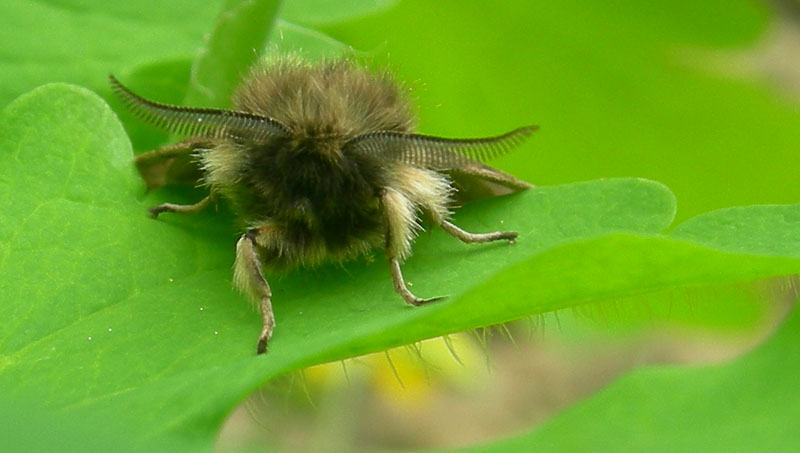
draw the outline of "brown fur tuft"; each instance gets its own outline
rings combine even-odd
[[[281,57],[255,66],[233,98],[234,105],[239,110],[275,119],[284,124],[297,136],[335,136],[346,139],[369,132],[380,131],[411,132],[414,125],[410,105],[401,87],[387,71],[374,73],[347,60],[329,60],[312,64],[297,57]]]

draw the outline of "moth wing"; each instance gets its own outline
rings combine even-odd
[[[518,192],[522,190],[533,188],[534,186],[507,173],[475,161],[474,165],[443,171],[452,181],[457,190],[454,200],[460,204],[484,198],[502,196]]]
[[[147,152],[135,156],[134,161],[140,174],[147,186],[149,191],[167,185],[189,185],[196,186],[202,182],[203,173],[196,155],[197,152],[201,152],[214,146],[213,142],[203,142],[195,137]]]
[[[416,134],[393,132],[378,132],[365,134],[350,140],[345,146],[345,150],[386,160],[399,162],[444,173],[451,177],[458,192],[456,198],[458,202],[465,202],[477,199],[505,195],[533,187],[532,185],[506,173],[488,166],[484,162],[504,154],[522,142],[536,130],[538,126],[525,126],[498,136],[472,139],[453,139]]]

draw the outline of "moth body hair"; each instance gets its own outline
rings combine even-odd
[[[140,98],[111,77],[112,88],[135,115],[169,131],[193,134],[187,140],[138,155],[135,162],[150,188],[174,182],[169,169],[193,161],[210,196],[199,204],[184,206],[165,203],[150,209],[155,216],[163,212],[194,213],[205,207],[212,198],[229,201],[238,218],[243,232],[237,243],[232,283],[262,311],[262,328],[256,352],[264,353],[275,323],[271,306],[272,293],[263,274],[302,266],[311,267],[327,261],[342,262],[383,249],[389,261],[394,288],[406,302],[417,306],[434,299],[420,299],[411,293],[402,279],[400,263],[409,257],[424,216],[463,242],[512,241],[517,237],[513,232],[468,233],[449,222],[452,206],[470,197],[502,195],[533,187],[527,183],[482,162],[509,150],[536,129],[530,125],[496,137],[473,139],[450,139],[416,134],[407,92],[388,71],[372,71],[346,59],[311,63],[292,55],[269,59],[254,66],[232,98],[233,109],[225,110],[170,106]]]

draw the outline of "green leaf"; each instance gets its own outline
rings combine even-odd
[[[670,236],[710,245],[726,251],[751,253],[770,256],[800,256],[800,239],[795,228],[800,220],[800,210],[797,205],[771,205],[769,206],[758,206],[738,207],[716,210],[693,218],[677,226]]]
[[[40,408],[40,402],[35,400],[6,400],[0,401],[0,450],[8,452],[30,451],[95,452],[142,452],[141,444],[120,440],[128,438],[127,429],[123,424],[107,419],[99,423],[91,419],[73,417],[72,414],[56,413]],[[192,442],[185,437],[171,436],[148,442],[149,451],[208,451],[207,445]]]

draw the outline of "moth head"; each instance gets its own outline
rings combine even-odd
[[[290,152],[296,157],[300,159],[306,157],[321,158],[328,161],[333,164],[338,165],[344,157],[343,150],[344,139],[339,135],[329,134],[325,135],[321,134],[296,134],[289,143]]]

